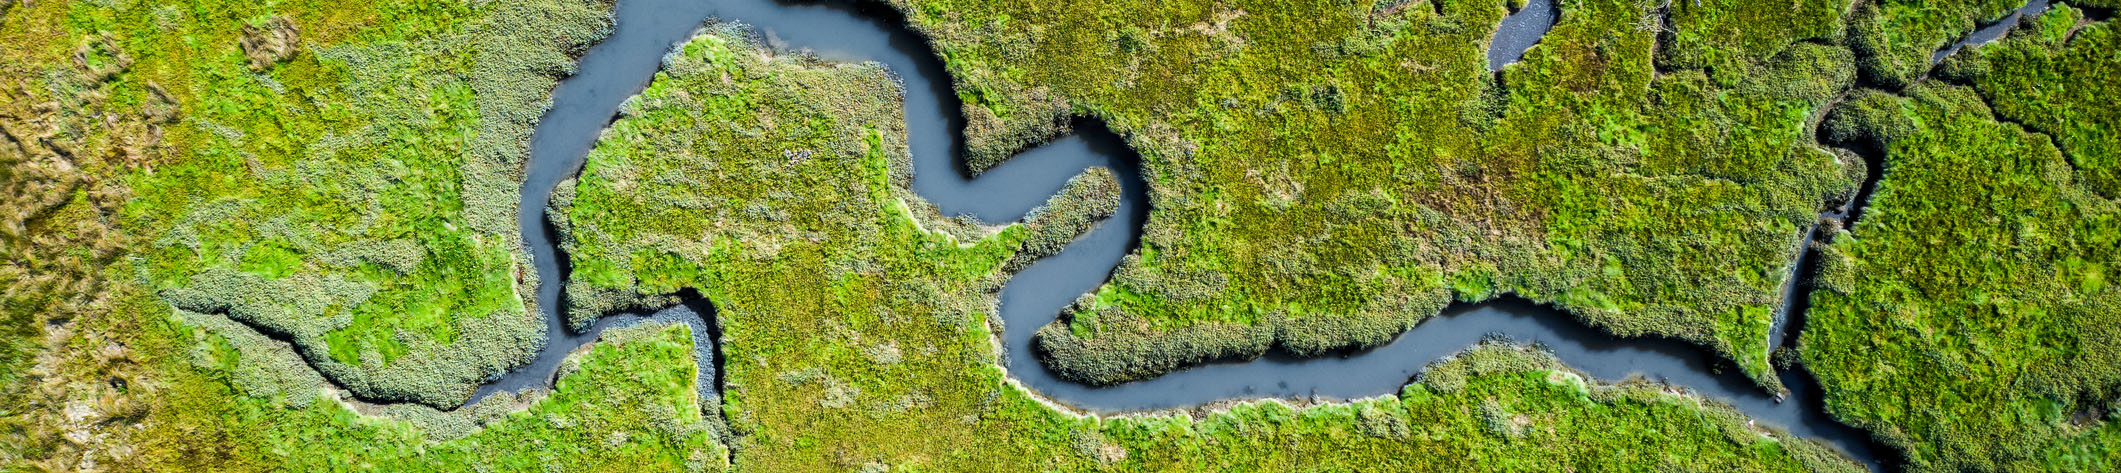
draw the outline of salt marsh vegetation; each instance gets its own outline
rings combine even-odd
[[[1570,465],[1585,469],[1647,468],[1850,471],[1859,468],[1817,444],[1748,425],[1734,410],[1652,383],[1591,384],[1543,352],[1505,343],[1480,346],[1435,367],[1399,395],[1346,403],[1243,402],[1192,411],[1092,417],[1043,401],[1007,378],[991,321],[998,289],[1023,252],[1041,252],[1109,212],[1110,176],[1100,170],[1087,171],[1026,222],[964,235],[930,229],[949,227],[907,188],[908,165],[893,80],[875,66],[835,64],[764,52],[740,29],[720,26],[687,44],[608,132],[555,215],[563,215],[578,282],[655,296],[679,288],[698,288],[715,303],[724,328],[725,396],[737,468],[779,471],[928,470],[1207,471],[1298,468],[1501,469]],[[1507,413],[1510,435],[1488,433],[1474,407]],[[810,150],[807,159],[791,159],[790,149]]]

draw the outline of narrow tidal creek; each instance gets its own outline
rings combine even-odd
[[[1486,55],[1490,71],[1500,71],[1503,67],[1516,62],[1555,25],[1561,14],[1559,7],[1550,0],[1527,0],[1524,7],[1506,16],[1501,22],[1489,45]]]
[[[2002,18],[1980,26],[1967,36],[1933,53],[1931,63],[1936,63],[1969,46],[1977,46],[2000,39],[2016,27],[2022,18],[2037,17],[2045,13],[2050,7],[2050,0],[2029,0],[2025,5]]]
[[[616,32],[583,55],[577,73],[557,86],[553,107],[536,127],[521,201],[520,228],[541,282],[536,296],[549,340],[534,362],[482,385],[472,402],[496,392],[549,388],[562,359],[609,328],[656,320],[691,324],[695,334],[704,406],[718,403],[717,329],[710,305],[689,293],[687,303],[654,313],[605,317],[585,331],[571,331],[560,314],[567,268],[544,212],[555,185],[580,171],[584,156],[625,99],[644,89],[664,54],[711,18],[751,24],[777,50],[807,50],[825,59],[879,62],[902,78],[916,192],[948,215],[969,214],[988,222],[1014,222],[1062,188],[1068,179],[1090,166],[1108,167],[1118,175],[1125,191],[1118,213],[1055,255],[1039,261],[1008,281],[999,298],[1007,372],[1029,389],[1057,402],[1099,414],[1190,407],[1231,399],[1350,399],[1395,394],[1429,363],[1453,355],[1490,336],[1543,345],[1570,366],[1608,382],[1639,376],[1669,383],[1730,404],[1757,421],[1829,444],[1876,470],[1889,450],[1873,443],[1868,434],[1836,422],[1825,413],[1818,385],[1798,367],[1778,374],[1793,391],[1783,400],[1748,381],[1733,367],[1693,345],[1666,339],[1621,339],[1592,328],[1556,309],[1513,298],[1452,306],[1384,345],[1341,355],[1299,360],[1277,353],[1255,360],[1214,363],[1114,387],[1092,387],[1059,379],[1034,357],[1033,330],[1052,321],[1070,301],[1104,283],[1123,256],[1134,251],[1149,210],[1134,153],[1099,122],[1078,120],[1075,134],[1023,153],[976,178],[969,178],[961,163],[959,104],[946,71],[925,40],[907,28],[899,14],[884,7],[780,3],[772,0],[618,0]],[[1535,0],[1504,23],[1488,56],[1498,67],[1520,57],[1559,16],[1548,0]],[[1806,284],[1789,291],[1789,326],[1801,328]],[[1810,277],[1810,269],[1799,263],[1797,277]]]

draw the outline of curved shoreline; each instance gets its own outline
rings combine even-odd
[[[1585,325],[1571,314],[1511,297],[1471,304],[1459,302],[1403,332],[1384,345],[1334,356],[1297,359],[1275,351],[1260,359],[1206,364],[1119,386],[1091,387],[1058,378],[1033,356],[1035,328],[1047,324],[1074,298],[1103,284],[1124,256],[1134,251],[1149,209],[1134,152],[1100,123],[1079,121],[1075,133],[1023,152],[971,179],[962,167],[961,119],[950,78],[924,37],[913,31],[896,10],[875,5],[788,5],[769,0],[730,1],[709,5],[687,0],[617,0],[613,34],[580,56],[576,72],[554,89],[552,106],[536,125],[525,170],[518,224],[538,279],[534,308],[547,323],[546,342],[532,362],[482,383],[465,406],[495,393],[550,389],[558,367],[570,352],[597,339],[604,329],[654,320],[693,326],[703,405],[719,404],[718,327],[708,320],[713,308],[693,293],[684,304],[648,315],[608,316],[582,331],[569,330],[561,304],[567,269],[544,213],[555,186],[578,173],[584,157],[621,103],[647,85],[670,47],[691,36],[711,16],[754,26],[774,50],[803,49],[825,59],[879,62],[901,79],[915,193],[946,215],[968,214],[988,222],[1018,221],[1083,169],[1099,165],[1115,171],[1124,189],[1115,222],[1102,223],[1054,254],[1011,276],[999,294],[999,317],[1010,330],[999,331],[1006,376],[1040,398],[1099,415],[1276,399],[1346,400],[1395,394],[1427,366],[1496,335],[1545,347],[1565,364],[1604,382],[1644,376],[1728,404],[1748,417],[1830,445],[1875,470],[1892,450],[1879,447],[1868,434],[1839,423],[1826,414],[1817,383],[1796,368],[1777,372],[1792,392],[1787,401],[1767,393],[1719,358],[1695,345],[1668,339],[1622,339]],[[1808,286],[1788,290],[1790,324],[1801,327],[1804,308],[1791,303],[1809,295]],[[1800,257],[1792,284],[1802,285],[1809,272]]]

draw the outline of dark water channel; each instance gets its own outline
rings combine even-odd
[[[1012,278],[1000,294],[1008,372],[1032,390],[1063,404],[1104,413],[1192,407],[1220,400],[1253,398],[1346,399],[1395,394],[1429,362],[1450,356],[1490,336],[1543,345],[1569,365],[1605,382],[1638,376],[1682,386],[1733,405],[1752,418],[1802,436],[1822,440],[1877,469],[1879,455],[1892,454],[1825,414],[1815,382],[1793,369],[1780,374],[1793,393],[1782,402],[1696,346],[1671,340],[1615,338],[1555,309],[1515,299],[1456,305],[1382,346],[1335,356],[1298,360],[1277,353],[1257,360],[1214,363],[1120,386],[1091,387],[1059,379],[1033,356],[1033,330],[1052,321],[1071,300],[1105,282],[1122,257],[1134,250],[1148,211],[1135,157],[1123,141],[1095,121],[1077,121],[1078,133],[1029,151],[971,180],[963,170],[959,131],[963,126],[948,75],[923,38],[908,30],[899,14],[886,8],[835,4],[785,4],[767,0],[618,0],[616,33],[587,51],[576,74],[559,84],[552,109],[536,127],[522,199],[521,229],[541,281],[536,300],[548,324],[549,342],[534,363],[482,385],[475,400],[493,392],[548,388],[562,359],[607,328],[653,319],[693,324],[701,367],[703,401],[714,401],[717,327],[710,323],[712,308],[691,293],[686,304],[652,314],[606,317],[585,332],[570,331],[560,316],[566,268],[543,212],[554,185],[578,172],[584,156],[622,101],[645,87],[666,52],[712,17],[751,24],[774,48],[807,50],[825,59],[879,62],[902,78],[916,192],[948,215],[969,214],[987,222],[1016,221],[1088,166],[1105,166],[1119,173],[1126,192],[1118,216]],[[1488,56],[1514,60],[1552,25],[1554,13],[1550,0],[1536,0],[1506,22]],[[1809,294],[1800,287],[1791,294],[1798,302]],[[1789,311],[1801,325],[1802,306]]]
[[[2035,18],[2045,13],[2050,7],[2050,0],[2029,0],[2027,4],[2001,19],[1980,26],[1966,37],[1932,54],[1932,64],[1939,62],[1962,49],[1969,46],[1977,46],[2000,39],[2017,26],[2022,18]]]
[[[1490,71],[1500,71],[1504,66],[1516,62],[1554,26],[1560,15],[1560,8],[1550,0],[1529,0],[1524,7],[1508,15],[1503,19],[1490,42],[1486,55]]]

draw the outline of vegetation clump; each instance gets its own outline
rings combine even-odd
[[[1890,90],[1899,90],[1926,78],[1936,62],[1949,52],[1952,45],[1964,41],[1979,28],[2012,19],[2013,10],[2038,13],[2026,8],[2031,2],[2024,0],[1950,0],[1944,1],[1886,0],[1874,2],[1857,2],[1851,24],[1851,43],[1860,58],[1865,80],[1876,86]],[[2070,0],[2069,4],[2085,7],[2107,9],[2121,8],[2121,3],[2113,0]],[[2043,5],[2062,1],[2034,0]]]
[[[2114,58],[2114,51],[2121,50],[2121,28],[2110,21],[2092,22],[2081,9],[2059,4],[2049,14],[2022,19],[2023,28],[2004,40],[1956,55],[1941,65],[1940,74],[1947,80],[1971,84],[1988,100],[1999,120],[2017,123],[2052,137],[2081,182],[2094,192],[2109,199],[2121,199],[2121,107],[2110,106],[2111,97],[2121,96],[2121,69],[2121,59]]]
[[[292,20],[284,16],[273,16],[263,25],[244,25],[240,43],[252,71],[261,71],[278,62],[291,59],[299,46],[299,29]]]
[[[370,405],[346,400],[287,346],[218,315],[180,312],[179,317],[198,328],[185,334],[186,362],[205,375],[231,378],[233,388],[193,402],[211,402],[215,408],[250,412],[239,416],[206,417],[159,425],[141,438],[150,450],[189,441],[175,429],[200,429],[193,421],[224,422],[231,451],[187,457],[126,459],[132,466],[177,465],[169,462],[216,462],[215,470],[332,470],[355,464],[393,471],[463,471],[476,469],[581,471],[620,468],[662,471],[727,471],[729,461],[718,416],[696,396],[692,337],[686,325],[650,323],[608,330],[596,344],[570,359],[549,393],[501,393],[449,412],[412,404]]]
[[[2000,110],[2022,110],[2049,104],[2026,102],[2015,92],[1984,97],[1985,89],[1925,81],[1898,95],[1868,90],[1851,97],[1829,121],[1836,134],[1881,150],[1887,168],[1864,217],[1828,245],[1799,349],[1808,368],[1820,378],[1832,413],[1905,451],[1911,469],[1942,471],[2104,470],[2121,462],[2121,422],[2114,422],[2121,393],[2121,285],[2114,284],[2113,268],[2121,267],[2121,206],[2095,193],[2084,173],[2071,168],[2053,139],[2033,130],[2067,126],[2040,115],[2026,116],[2035,129],[1999,120]],[[1982,57],[2018,58],[2044,51],[2006,52],[1987,45]],[[2045,48],[2038,40],[2011,40],[2002,48]],[[2090,113],[2059,104],[2062,113]],[[2101,47],[2094,43],[2076,43],[2069,47]],[[2078,82],[2052,85],[2070,90]]]
[[[1874,2],[1858,2],[1851,24],[1851,44],[1862,59],[1862,69],[1866,80],[1889,90],[1897,90],[1918,82],[1931,70],[1935,53],[1964,38],[1983,23],[2003,18],[2024,4],[2024,0],[1953,0],[1943,1],[1889,0]]]
[[[1024,218],[1023,226],[1026,230],[1022,246],[1005,266],[1006,270],[1012,272],[1025,268],[1038,259],[1059,253],[1078,236],[1084,234],[1114,214],[1120,203],[1121,186],[1111,170],[1096,166],[1071,179],[1063,189],[1046,204],[1032,210]]]

